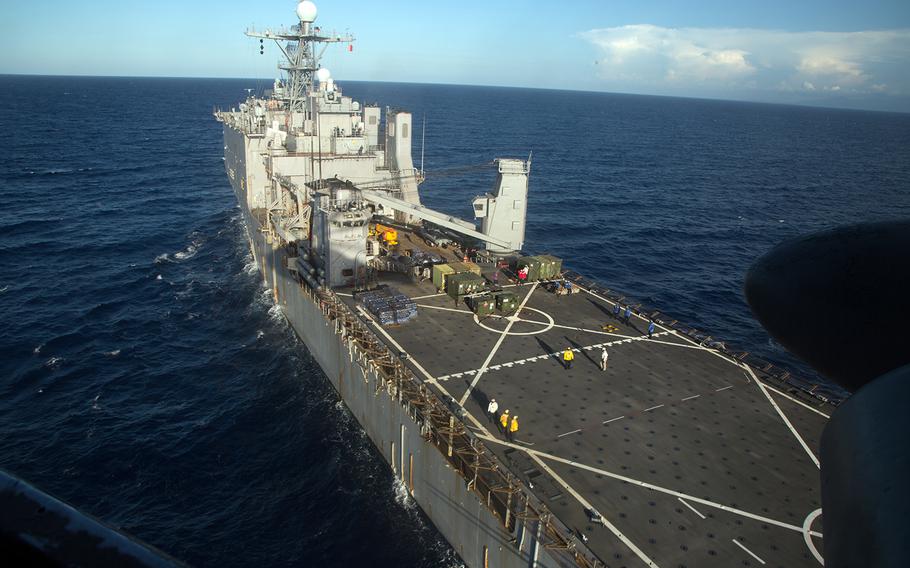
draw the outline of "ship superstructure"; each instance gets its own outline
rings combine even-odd
[[[354,42],[353,36],[325,32],[316,24],[317,6],[306,0],[296,5],[297,25],[246,33],[255,40],[276,42],[284,58],[272,90],[215,115],[224,125],[225,168],[242,210],[252,250],[265,282],[289,322],[401,482],[469,567],[759,565],[812,566],[821,561],[817,442],[831,406],[788,382],[789,374],[740,352],[563,268],[560,259],[523,253],[530,159],[501,158],[491,161],[497,173],[492,189],[471,202],[479,225],[423,206],[418,189],[425,176],[412,162],[413,119],[409,112],[362,104],[345,95],[321,61],[325,46]],[[505,408],[512,411],[505,430],[497,425]],[[486,413],[493,398],[501,405],[494,416]],[[609,365],[599,357],[609,349]]]

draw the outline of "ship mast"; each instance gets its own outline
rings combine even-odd
[[[289,28],[282,28],[275,31],[268,29],[262,32],[247,29],[246,35],[263,41],[267,39],[274,41],[284,56],[284,60],[278,64],[278,68],[286,73],[286,79],[284,83],[284,94],[280,99],[285,101],[288,112],[304,112],[307,93],[312,90],[316,72],[320,67],[320,60],[329,43],[351,43],[355,40],[352,35],[321,35],[321,29],[313,25],[317,15],[317,9],[314,3],[309,0],[303,0],[297,4],[296,12],[300,23]]]

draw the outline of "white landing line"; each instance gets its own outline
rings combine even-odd
[[[699,397],[702,395],[694,395],[686,398],[681,399],[681,401],[686,401],[694,399]]]
[[[733,388],[733,386],[731,385],[726,386],[721,388],[715,389],[715,392],[720,392],[729,389]]]
[[[767,563],[735,539],[732,539],[732,542],[735,544],[763,565]]]
[[[564,458],[548,453],[526,448],[491,437],[487,441],[515,448],[526,452],[532,457],[544,458],[598,474],[625,482],[637,486],[685,499],[691,502],[697,503],[779,527],[803,533],[803,527],[794,525],[752,513],[705,499],[635,479]],[[823,534],[816,531],[810,531],[810,535],[822,538]]]
[[[423,304],[415,304],[419,307],[423,308],[432,309],[462,313],[474,315],[470,310],[465,310],[454,308],[450,308],[446,307],[429,305]]]
[[[538,457],[531,450],[527,450],[531,458],[568,492],[588,511],[595,508],[567,483],[551,468]],[[653,561],[614,525],[605,517],[601,517],[606,527],[638,557],[643,562],[648,566],[654,568],[658,568],[658,565]]]
[[[750,367],[746,366],[744,368],[777,412],[783,421],[803,448],[815,465],[820,468],[820,463],[818,459],[806,443],[774,400],[763,383],[760,382]]]
[[[481,377],[486,371],[489,364],[503,342],[508,335],[511,328],[517,319],[521,311],[524,307],[539,284],[535,282],[514,313],[514,319],[510,319],[507,325],[481,367],[476,374],[472,382],[459,401],[459,405],[463,406]]]
[[[830,420],[830,415],[826,414],[811,406],[771,386],[766,384],[766,388],[804,407],[809,410],[826,418]]]
[[[557,438],[562,438],[562,437],[570,435],[581,432],[583,430],[579,429],[578,429],[558,435]]]
[[[705,521],[706,517],[691,505],[687,502],[681,498],[678,497],[678,500],[702,519]]]
[[[626,416],[618,416],[620,417],[613,418],[606,421],[602,422],[602,424],[606,424],[623,419]]]
[[[370,314],[358,306],[357,310],[372,323],[377,330],[400,352],[407,353],[407,351],[389,334],[385,330],[378,322],[376,322]],[[445,391],[435,378],[421,366],[417,360],[408,354],[408,360],[422,373],[429,383],[434,384],[445,392]]]
[[[643,412],[648,412],[662,407],[666,405],[663,404],[661,404],[643,410]]]

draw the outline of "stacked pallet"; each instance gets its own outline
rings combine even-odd
[[[383,326],[403,323],[417,316],[417,307],[414,301],[393,287],[386,287],[358,295],[358,299],[361,303],[376,319]]]

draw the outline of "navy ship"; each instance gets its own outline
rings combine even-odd
[[[468,567],[647,566],[815,566],[823,564],[818,450],[821,433],[837,402],[817,396],[775,365],[743,353],[571,270],[571,260],[523,252],[531,160],[492,157],[496,181],[472,201],[475,220],[464,220],[422,205],[419,188],[425,173],[412,162],[413,119],[409,112],[362,104],[345,94],[321,59],[329,44],[351,45],[355,37],[324,31],[313,1],[298,2],[293,26],[246,31],[251,38],[276,43],[283,57],[272,90],[214,114],[223,125],[225,170],[240,204],[252,253],[275,302],[397,478]]]

